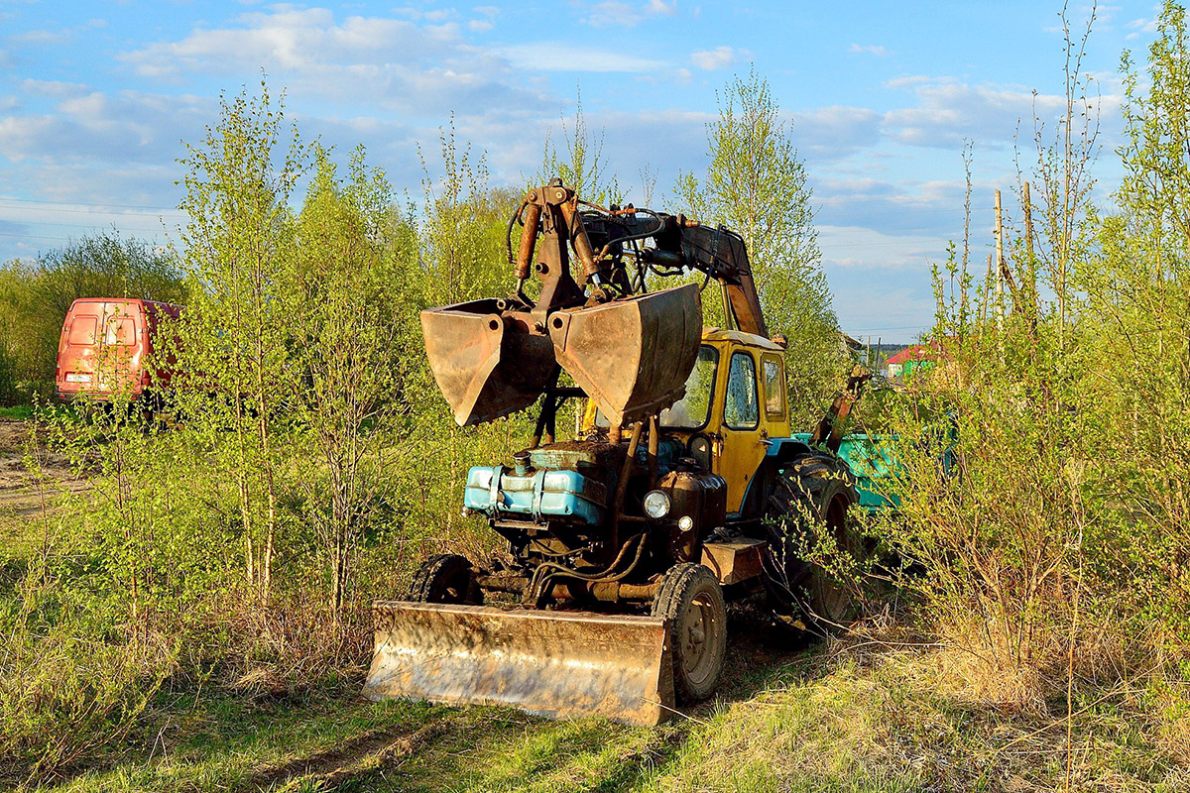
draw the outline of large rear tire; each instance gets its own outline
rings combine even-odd
[[[408,600],[416,602],[465,604],[482,605],[483,595],[478,585],[471,563],[464,556],[453,554],[438,554],[430,557],[424,561],[415,574],[408,595]]]
[[[843,579],[822,565],[827,560],[842,568],[846,579],[867,556],[865,544],[849,529],[848,512],[858,499],[849,475],[842,463],[824,454],[813,454],[792,462],[774,480],[765,510],[766,524],[770,533],[766,577],[770,603],[778,619],[783,622],[790,617],[801,618],[813,632],[824,635],[843,631],[858,617],[862,600],[857,582]],[[824,558],[814,561],[805,559],[806,551]]]
[[[716,576],[707,568],[699,564],[683,563],[671,567],[665,574],[651,608],[651,614],[669,620],[669,644],[671,652],[675,695],[678,703],[689,704],[705,699],[716,690],[723,669],[727,635],[727,615],[722,589]]]

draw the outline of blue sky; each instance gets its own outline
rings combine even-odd
[[[558,140],[580,90],[588,126],[603,132],[606,164],[638,202],[643,169],[657,177],[653,203],[664,206],[678,172],[705,168],[705,124],[716,115],[716,89],[752,65],[769,80],[809,172],[826,270],[842,325],[853,334],[906,342],[931,323],[929,268],[962,233],[963,140],[974,144],[973,240],[978,260],[991,245],[992,189],[1010,189],[1015,182],[1014,141],[1019,126],[1024,167],[1030,165],[1033,108],[1050,120],[1060,105],[1063,54],[1057,2],[713,2],[685,0],[547,2],[275,4],[248,2],[48,2],[0,0],[0,261],[52,249],[89,232],[113,228],[162,243],[178,223],[181,141],[198,141],[204,125],[216,121],[218,93],[258,84],[262,68],[274,89],[286,88],[289,112],[303,130],[346,152],[361,141],[397,187],[415,192],[422,172],[416,145],[435,151],[438,129],[454,112],[460,138],[487,152],[493,184],[519,184],[538,170],[546,137]],[[1112,151],[1119,139],[1119,57],[1125,47],[1141,53],[1152,38],[1153,2],[1101,4],[1084,68],[1097,77],[1103,121],[1099,195],[1108,195],[1119,175]],[[1090,9],[1071,2],[1069,16],[1079,26]]]

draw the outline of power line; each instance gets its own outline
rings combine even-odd
[[[851,328],[848,332],[857,333],[863,333],[865,334],[875,332],[899,330],[911,330],[922,329],[928,327],[928,323],[914,324],[916,325],[889,327],[863,328]]]
[[[4,202],[12,202],[39,205],[52,211],[73,212],[87,212],[87,209],[51,209],[55,207],[79,207],[147,210],[155,212],[174,212],[181,211],[176,208],[164,208],[155,206],[116,204],[110,203],[64,202],[47,201],[36,199],[25,199],[8,196],[0,196],[0,206],[4,206]]]

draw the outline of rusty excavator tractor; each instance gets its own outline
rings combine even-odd
[[[754,600],[788,623],[824,630],[848,620],[851,595],[821,568],[799,558],[808,537],[827,537],[842,552],[860,553],[845,516],[859,502],[875,508],[879,498],[855,486],[874,474],[871,458],[857,474],[860,444],[838,427],[864,381],[858,371],[827,417],[811,434],[791,434],[782,338],[769,338],[743,240],[727,229],[631,206],[607,209],[586,203],[557,180],[529,192],[509,223],[509,258],[518,280],[515,294],[422,311],[427,356],[437,383],[461,427],[490,421],[541,403],[532,440],[508,462],[471,468],[464,486],[464,510],[483,519],[509,542],[508,559],[488,568],[451,553],[433,556],[422,564],[405,599],[375,602],[375,652],[364,692],[370,698],[405,697],[445,702],[506,704],[552,717],[594,713],[629,723],[653,724],[715,691],[724,662],[728,600]],[[703,328],[699,284],[648,291],[668,276],[699,277],[720,287],[728,328]],[[577,438],[557,439],[558,408],[567,399],[586,399],[583,424]],[[521,231],[515,255],[511,241],[517,224]]]

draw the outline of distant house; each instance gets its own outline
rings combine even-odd
[[[908,377],[915,371],[924,371],[935,366],[938,356],[938,351],[935,346],[918,344],[914,344],[907,347],[886,359],[886,376],[891,379]]]

